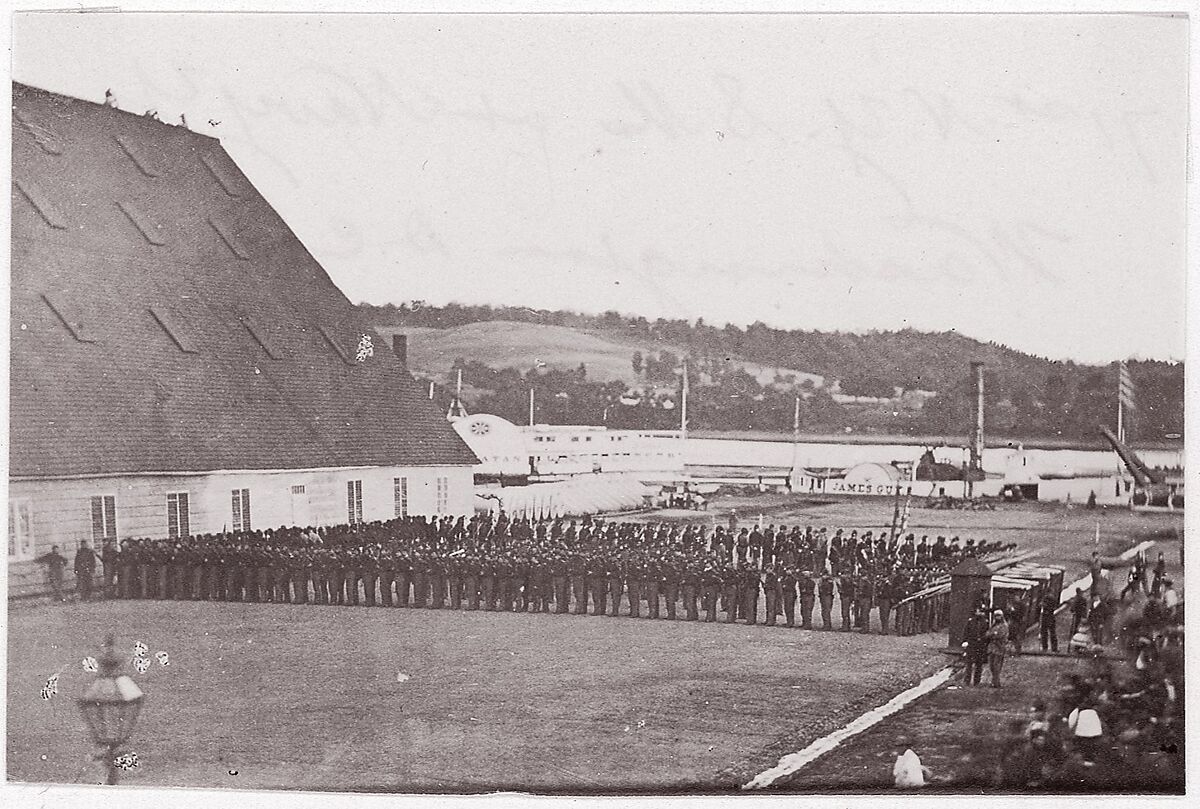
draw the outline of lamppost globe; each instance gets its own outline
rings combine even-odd
[[[113,638],[110,634],[105,641],[103,652],[97,661],[98,676],[76,701],[94,743],[105,750],[107,758],[108,777],[107,784],[117,783],[117,766],[115,760],[117,750],[130,736],[138,718],[143,700],[143,692],[129,676],[120,673],[121,661],[113,649]]]

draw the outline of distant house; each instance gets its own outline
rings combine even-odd
[[[214,138],[128,112],[15,84],[13,105],[9,545],[10,593],[41,580],[31,560],[57,543],[69,558],[79,541],[131,536],[164,537],[229,530],[378,520],[401,514],[467,514],[473,510],[472,467],[478,460],[410,377],[400,356],[388,349]]]

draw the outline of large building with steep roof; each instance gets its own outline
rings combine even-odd
[[[157,537],[238,529],[369,521],[410,514],[468,514],[472,508],[472,466],[478,460],[413,381],[400,355],[384,343],[214,138],[118,109],[15,84],[13,88],[9,521],[10,586],[15,592],[40,576],[29,560],[57,544],[68,557],[81,539]]]

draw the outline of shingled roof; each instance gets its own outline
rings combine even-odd
[[[115,109],[14,83],[13,98],[10,474],[11,478],[151,472],[292,469],[393,465],[470,465],[478,460],[312,256],[213,138]],[[359,363],[354,356],[363,334],[374,340],[374,355]]]

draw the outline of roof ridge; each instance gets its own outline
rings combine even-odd
[[[60,102],[77,103],[87,104],[102,110],[108,110],[130,116],[135,119],[154,123],[174,131],[182,130],[192,135],[220,144],[220,139],[216,136],[194,130],[189,127],[170,123],[128,110],[117,107],[110,107],[100,102],[61,93],[21,82],[13,79],[13,107],[17,105],[18,91],[22,94],[29,92],[49,97]]]

